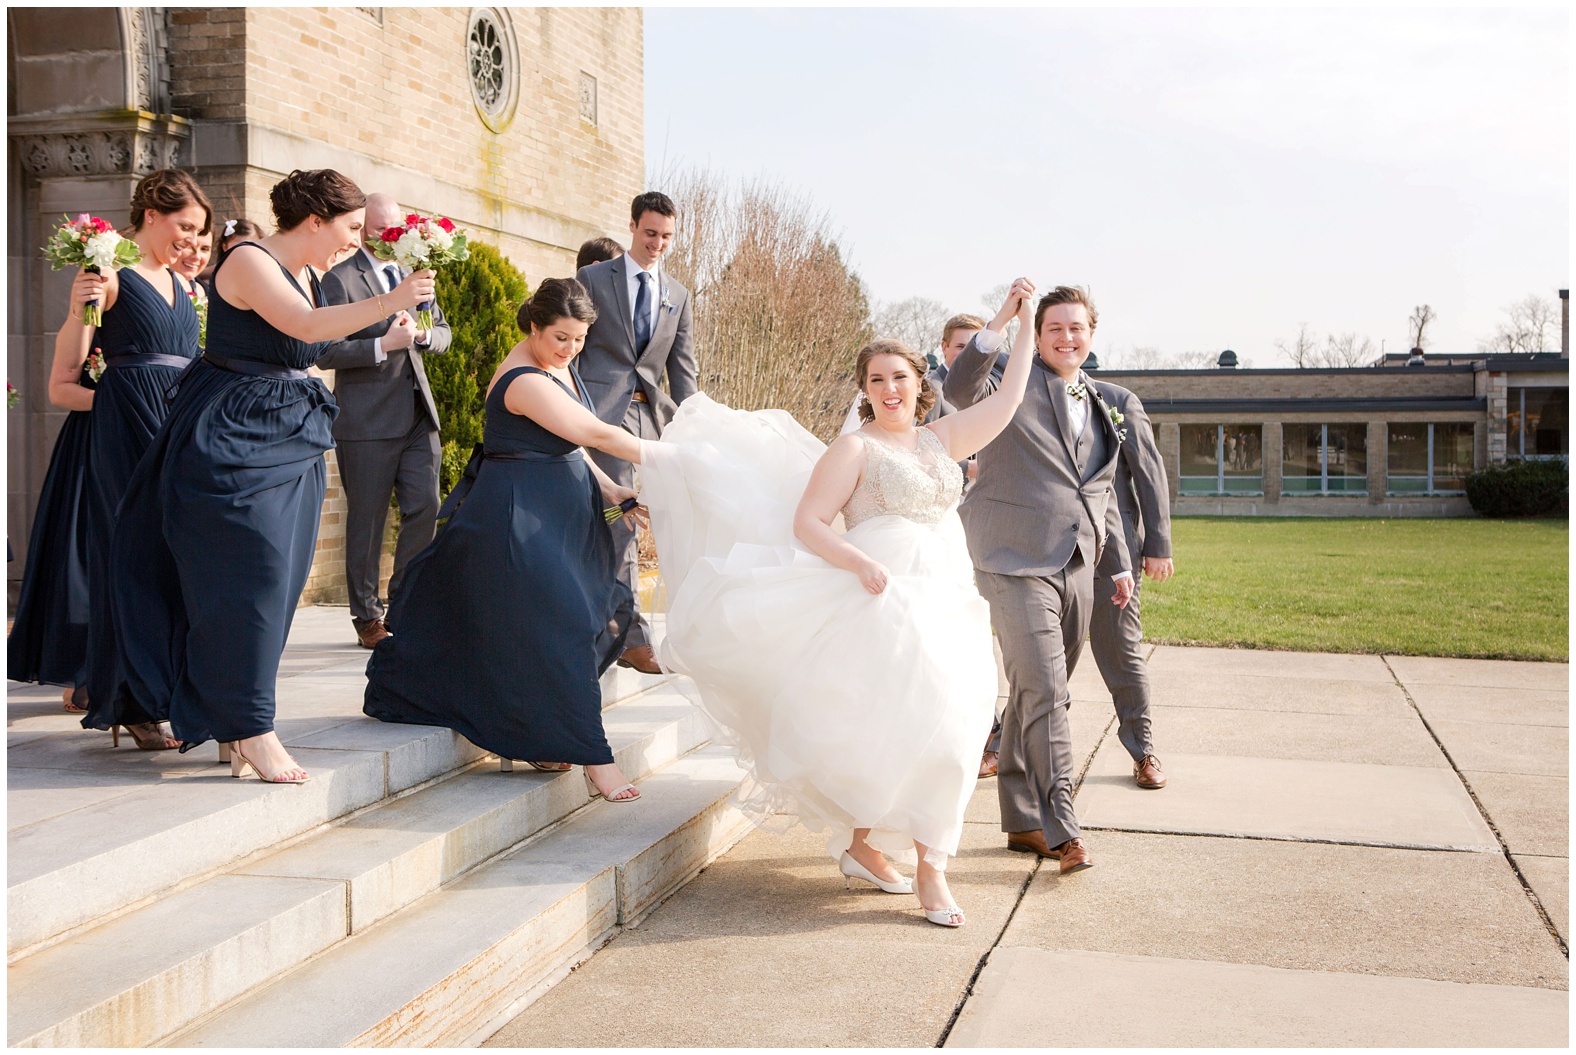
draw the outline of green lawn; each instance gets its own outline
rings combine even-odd
[[[1146,638],[1157,642],[1294,650],[1568,661],[1568,521],[1559,520],[1406,519],[1402,520],[1188,517],[1172,521],[1177,575],[1165,584],[1144,583],[1142,612]]]

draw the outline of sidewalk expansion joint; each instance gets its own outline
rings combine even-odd
[[[1388,656],[1381,655],[1381,660],[1428,733],[1458,778],[1494,836],[1507,863],[1523,889],[1525,895],[1537,912],[1542,922],[1568,961],[1570,955],[1567,941],[1562,937],[1543,903],[1517,863],[1504,836],[1467,778],[1409,691],[1389,663]]]
[[[973,993],[976,984],[991,955],[1000,944],[1004,937],[1045,859],[1036,856],[1033,864],[1021,883],[1012,906],[990,946],[981,956],[963,989],[948,1020],[934,1046],[938,1048],[944,1047],[963,1010]],[[1073,792],[1075,797],[1090,768],[1095,756],[1117,721],[1112,717],[1089,753],[1074,781]]]

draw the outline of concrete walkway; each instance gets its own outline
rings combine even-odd
[[[1097,867],[1070,877],[1002,847],[993,780],[979,785],[950,882],[970,921],[958,932],[926,924],[913,898],[845,888],[834,865],[805,830],[752,833],[633,930],[624,932],[487,1041],[500,1046],[1338,1046],[1566,1046],[1568,1042],[1568,665],[1159,647],[1152,653],[1156,743],[1171,785],[1159,793],[1136,790],[1099,676],[1087,659],[1074,678],[1073,735],[1086,772],[1076,802]]]

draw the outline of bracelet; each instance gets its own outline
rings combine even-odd
[[[381,294],[375,294],[375,299],[381,315],[386,316],[389,314],[384,307],[381,300]]]

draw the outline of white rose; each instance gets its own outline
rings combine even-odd
[[[88,260],[102,272],[107,272],[113,269],[116,259],[116,250],[121,239],[117,232],[110,231],[94,235],[84,244],[84,252]]]
[[[417,230],[408,229],[398,240],[395,244],[396,255],[399,260],[414,269],[419,269],[425,264],[429,249]]]
[[[453,236],[435,224],[431,224],[428,230],[428,241],[440,251],[446,251],[450,249],[453,243]]]

